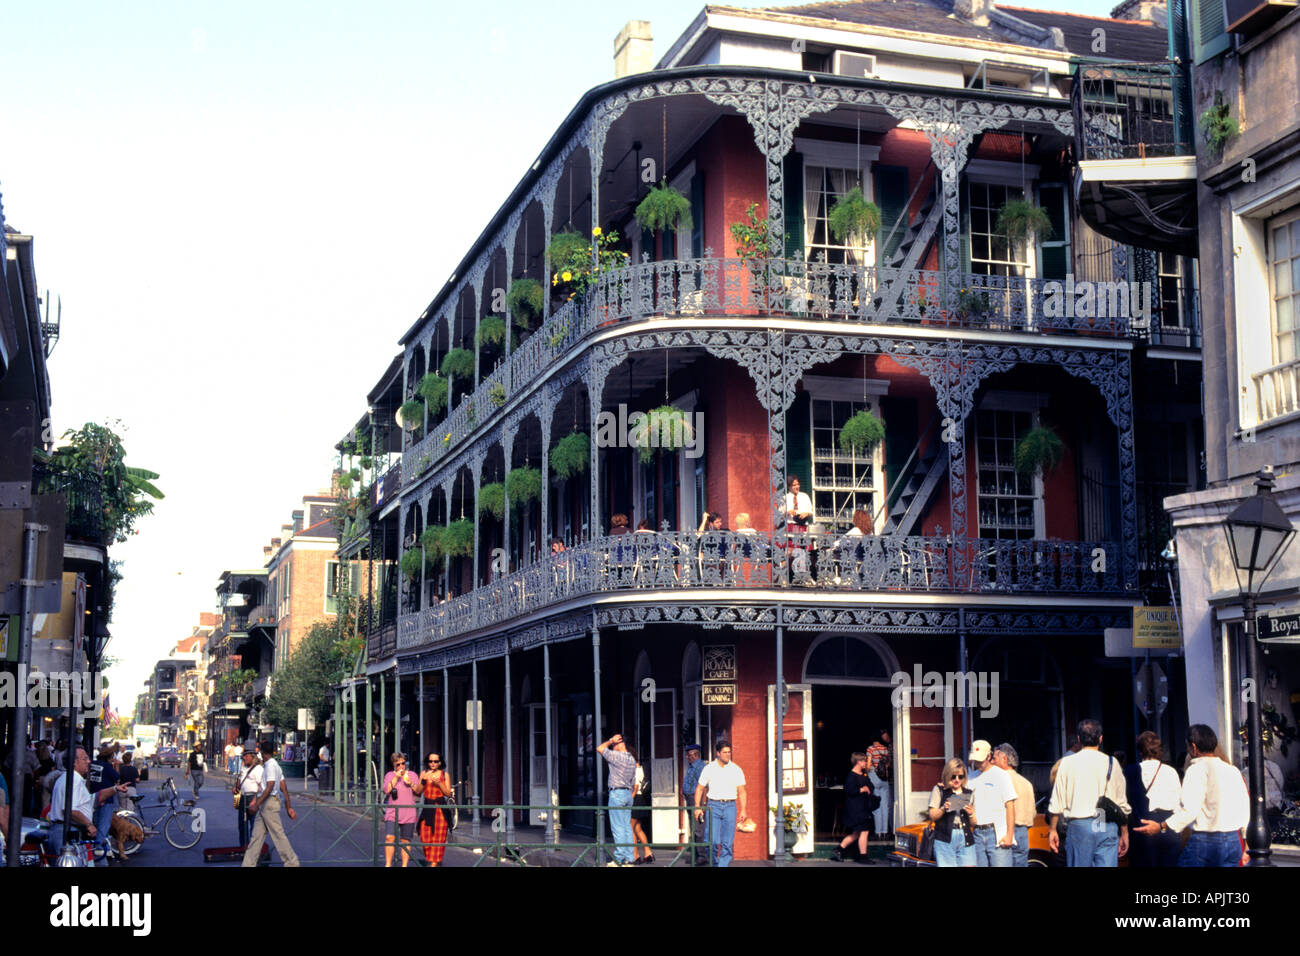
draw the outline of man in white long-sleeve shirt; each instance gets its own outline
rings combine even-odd
[[[1179,859],[1180,867],[1237,867],[1242,855],[1241,830],[1248,825],[1250,817],[1249,795],[1241,774],[1234,766],[1217,755],[1218,741],[1216,734],[1206,725],[1196,724],[1189,727],[1187,742],[1191,762],[1184,777],[1180,795],[1180,806],[1166,821],[1145,820],[1134,831],[1152,835],[1169,829],[1179,833],[1190,825],[1191,833]]]
[[[1100,751],[1102,728],[1098,721],[1086,718],[1076,726],[1081,750],[1062,759],[1059,763],[1048,808],[1051,824],[1049,844],[1053,852],[1060,852],[1060,824],[1063,817],[1067,831],[1066,846],[1067,863],[1071,867],[1115,867],[1128,850],[1128,827],[1107,820],[1103,811],[1098,808],[1099,799],[1104,795],[1115,803],[1126,817],[1130,812],[1122,767],[1110,756]]]

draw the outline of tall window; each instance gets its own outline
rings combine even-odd
[[[854,188],[863,186],[861,172],[855,169],[808,165],[805,168],[805,223],[807,258],[811,262],[824,252],[828,263],[862,265],[866,263],[866,247],[846,244],[849,238],[836,239],[829,230],[828,217],[837,200]]]
[[[1036,538],[1036,503],[1039,496],[1036,476],[1017,473],[1015,465],[1015,450],[1018,439],[1034,425],[1035,414],[1028,411],[996,410],[980,410],[976,419],[979,494],[978,495],[979,537],[1018,540]]]
[[[971,273],[983,275],[1016,276],[1023,275],[1028,264],[1028,257],[1024,243],[1014,245],[1005,233],[997,231],[998,211],[1008,199],[1022,198],[1024,192],[1018,187],[1001,184],[968,181],[967,187],[970,233]]]
[[[339,592],[348,586],[346,580],[342,579],[343,567],[339,562],[328,562],[325,577],[325,614],[337,614]]]
[[[1271,269],[1271,288],[1274,341],[1274,364],[1280,364],[1295,361],[1300,355],[1300,323],[1296,322],[1300,310],[1300,212],[1293,212],[1269,222],[1269,258]]]
[[[854,511],[859,508],[868,512],[873,522],[879,509],[879,467],[880,445],[871,452],[845,452],[839,446],[839,431],[848,420],[859,411],[875,409],[872,401],[813,398],[810,402],[812,455],[812,482],[811,495],[815,519],[826,530],[845,531],[851,526]]]

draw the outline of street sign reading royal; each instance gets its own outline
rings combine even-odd
[[[1258,620],[1258,639],[1263,640],[1276,640],[1289,638],[1293,639],[1300,638],[1300,613],[1278,615],[1268,614],[1260,616]]]

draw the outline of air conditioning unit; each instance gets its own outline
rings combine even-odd
[[[862,78],[874,78],[876,74],[876,63],[874,55],[849,52],[836,50],[833,55],[833,72],[838,75]]]

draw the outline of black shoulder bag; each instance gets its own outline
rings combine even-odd
[[[1117,803],[1108,797],[1107,793],[1109,780],[1113,771],[1114,757],[1109,758],[1106,780],[1103,786],[1103,792],[1098,799],[1097,806],[1097,811],[1104,814],[1106,822],[1116,824],[1121,827],[1128,825],[1128,818]]]

